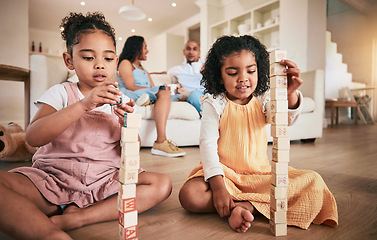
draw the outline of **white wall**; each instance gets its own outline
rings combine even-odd
[[[197,14],[183,21],[168,29],[164,32],[158,35],[148,39],[146,39],[148,47],[149,52],[147,61],[143,65],[147,68],[149,72],[157,72],[166,71],[173,66],[181,64],[183,60],[184,62],[183,50],[185,42],[189,40],[189,28],[198,25],[200,22],[200,14]]]
[[[50,55],[57,55],[61,56],[63,52],[64,52],[66,48],[65,47],[64,41],[62,40],[60,32],[56,31],[57,32],[48,31],[37,29],[30,28],[29,31],[29,49],[31,52],[31,46],[33,41],[34,41],[35,47],[35,52],[39,54],[39,45],[41,42],[42,46],[42,53]]]
[[[0,63],[25,68],[29,68],[28,42],[28,0],[20,0],[4,1],[2,0],[0,10]],[[2,90],[0,96],[0,124],[5,125],[12,121],[23,127],[24,125],[24,86],[22,82],[0,81],[0,89]]]
[[[328,29],[332,34],[332,41],[336,43],[338,48],[338,52],[343,55],[343,63],[347,64],[348,72],[352,74],[352,81],[364,83],[368,86],[376,86],[377,82],[377,72],[376,47],[377,31],[376,27],[377,23],[376,10],[372,10],[370,14],[364,14],[352,9],[346,5],[342,4],[339,0],[331,0],[329,5],[330,9],[327,19],[327,25]],[[368,96],[373,96],[373,110],[374,118],[377,119],[377,90],[367,92]]]
[[[166,65],[166,41],[167,37],[166,34],[161,34],[159,35],[154,37],[150,39],[145,39],[149,52],[147,56],[147,61],[142,63],[145,68],[150,72],[153,72],[166,71],[167,66]]]

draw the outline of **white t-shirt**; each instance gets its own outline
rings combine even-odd
[[[47,90],[39,99],[34,102],[35,106],[39,109],[42,103],[49,105],[58,111],[68,106],[68,96],[65,87],[61,84],[56,84]],[[95,108],[93,111],[101,111],[110,114],[112,114],[112,110],[110,104],[104,104],[103,106]],[[126,96],[127,95],[122,94],[122,102],[127,102],[131,99]],[[79,100],[83,99],[84,97],[83,95],[77,87],[79,95]]]
[[[204,91],[204,87],[200,84],[200,82],[202,78],[202,74],[198,73],[194,73],[194,71],[192,65],[191,65],[186,62],[185,62],[180,65],[176,66],[175,66],[170,69],[169,69],[167,73],[176,77],[178,81],[182,86],[185,89],[190,92],[196,90],[200,91]],[[204,64],[200,59],[198,62],[201,67]]]

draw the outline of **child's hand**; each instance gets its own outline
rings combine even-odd
[[[86,111],[90,111],[105,104],[115,104],[120,101],[120,97],[123,93],[118,89],[112,86],[114,86],[118,85],[118,82],[110,80],[108,80],[103,82],[103,84],[92,89],[86,97],[80,101],[83,105],[84,110]]]
[[[213,204],[216,210],[220,217],[229,217],[234,207],[235,209],[235,204],[232,199],[229,193],[225,187],[224,189],[220,190],[213,191]]]
[[[280,64],[285,66],[288,68],[284,71],[287,73],[287,79],[288,83],[287,90],[288,108],[290,109],[294,109],[298,107],[299,105],[298,96],[296,92],[296,91],[303,82],[303,81],[300,77],[300,71],[296,64],[293,62],[289,60],[282,60],[281,59]]]
[[[209,183],[212,191],[213,200],[213,204],[216,210],[220,217],[229,217],[235,205],[229,193],[226,188],[224,183],[223,178],[220,174],[216,176],[212,177],[209,179]]]
[[[123,125],[124,119],[124,113],[132,113],[134,110],[135,103],[134,99],[131,98],[129,102],[125,103],[124,102],[120,104],[116,105],[113,106],[113,111],[118,118],[121,125]]]
[[[300,77],[300,70],[294,62],[289,60],[282,60],[281,59],[280,64],[285,66],[288,68],[284,71],[287,73],[288,86],[287,89],[287,93],[288,95],[295,92],[303,82],[302,78],[301,80]]]

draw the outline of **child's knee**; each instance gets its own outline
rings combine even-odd
[[[171,94],[169,90],[164,89],[160,89],[157,95],[158,95],[158,98],[168,98],[170,101],[171,95]]]
[[[197,212],[197,210],[200,204],[198,197],[199,196],[195,190],[196,189],[191,188],[190,185],[186,184],[181,187],[179,194],[179,200],[182,207],[186,210],[190,212]]]
[[[160,187],[159,185],[160,192],[162,193],[164,199],[168,198],[171,194],[172,190],[172,183],[170,177],[167,175],[161,175],[158,183],[159,183]]]

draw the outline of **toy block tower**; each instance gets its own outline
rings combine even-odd
[[[287,236],[287,198],[288,176],[288,167],[289,157],[290,141],[288,137],[288,112],[287,89],[287,76],[284,72],[285,67],[279,64],[282,59],[286,59],[287,52],[283,50],[275,50],[270,53],[270,86],[271,110],[272,114],[271,119],[271,134],[273,138],[273,143],[271,169],[272,178],[270,200],[270,231],[276,236]]]
[[[137,222],[138,214],[136,208],[136,184],[138,180],[138,174],[140,163],[139,148],[140,150],[138,135],[138,129],[141,125],[141,115],[133,113],[124,113],[124,123],[121,134],[121,160],[119,174],[118,208],[119,212],[119,235],[121,240],[136,239],[138,235]]]

